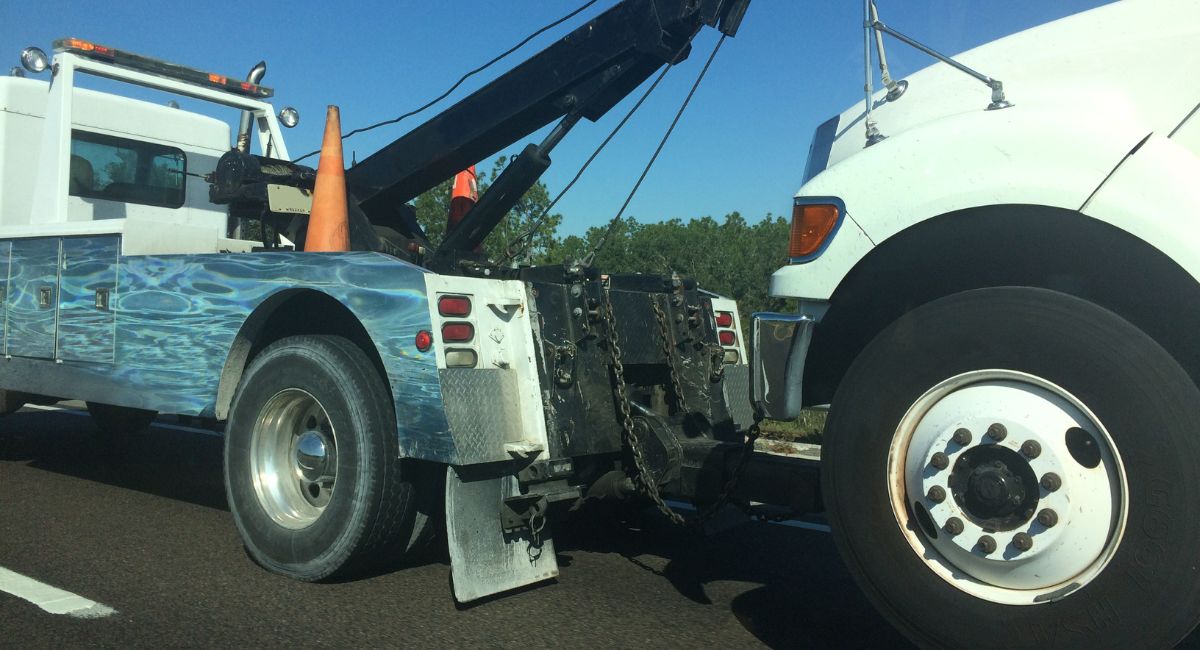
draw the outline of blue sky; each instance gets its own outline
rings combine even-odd
[[[339,104],[345,131],[404,113],[444,91],[462,74],[583,3],[579,0],[536,0],[432,2],[403,1],[238,3],[217,1],[198,3],[145,1],[30,3],[0,1],[0,63],[6,71],[26,44],[49,49],[54,38],[72,36],[240,78],[261,58],[269,64],[264,84],[276,89],[275,106],[292,105],[301,111],[301,125],[285,134],[293,156],[318,147],[325,105]],[[814,126],[862,97],[862,9],[859,1],[754,0],[737,37],[726,42],[683,118],[627,213],[643,221],[720,215],[737,210],[753,222],[769,212],[784,214],[799,183]],[[713,29],[698,36],[692,56],[670,73],[638,114],[555,209],[567,216],[559,234],[577,234],[614,216],[717,39]],[[954,53],[1034,25],[1103,4],[1102,0],[1007,0],[877,0],[882,21],[945,52]],[[553,153],[554,164],[544,179],[553,195],[565,184],[625,111],[629,100],[595,123],[583,122]],[[601,0],[575,20],[539,38],[486,73],[473,78],[449,99],[462,97],[508,67],[542,49],[575,26],[615,4],[615,0]],[[409,120],[350,138],[344,146],[361,159],[439,111],[447,103]],[[926,56],[895,42],[887,50],[894,76],[901,77],[930,63]],[[536,134],[507,148],[510,153],[539,138]],[[197,102],[181,100],[186,109]]]

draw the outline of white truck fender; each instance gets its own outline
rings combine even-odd
[[[1196,184],[1200,176],[1200,158],[1175,140],[1159,135],[1153,135],[1125,161],[1082,207],[1083,214],[1119,227],[1153,246],[1177,263],[1193,278],[1200,281],[1200,238],[1195,227],[1194,217],[1200,214],[1200,192]]]
[[[1117,97],[1110,98],[1102,111],[1007,109],[961,113],[901,132],[844,160],[813,178],[798,191],[797,196],[839,196],[846,205],[847,217],[817,264],[795,264],[782,267],[771,276],[770,295],[827,301],[843,278],[873,247],[900,232],[930,218],[958,210],[998,204],[1030,204],[1078,210],[1120,162],[1153,130]]]

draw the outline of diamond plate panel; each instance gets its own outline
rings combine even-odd
[[[439,370],[445,411],[457,452],[455,464],[462,465],[509,460],[504,448],[504,442],[522,440],[522,421],[516,377],[512,371],[497,369],[447,368]]]
[[[749,365],[729,365],[724,368],[724,378],[722,388],[728,410],[736,427],[740,430],[748,429],[754,420],[750,397],[749,376]]]

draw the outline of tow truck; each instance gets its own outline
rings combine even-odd
[[[260,65],[243,81],[72,37],[55,42],[53,60],[34,47],[21,54],[27,70],[50,72],[50,81],[12,76],[0,80],[0,268],[4,268],[1,385],[5,413],[30,402],[84,400],[99,426],[112,432],[143,427],[159,412],[224,422],[224,476],[231,515],[251,558],[270,571],[308,582],[349,575],[379,561],[394,563],[412,555],[444,523],[456,599],[466,602],[558,575],[550,518],[595,499],[646,500],[681,522],[667,498],[691,502],[707,514],[729,503],[774,504],[789,512],[816,508],[814,467],[751,451],[756,418],[748,393],[747,354],[737,306],[682,277],[606,273],[585,264],[501,267],[477,252],[480,243],[547,167],[552,148],[581,120],[597,120],[657,70],[687,58],[694,35],[707,25],[733,37],[749,0],[625,0],[345,171],[350,250],[316,253],[305,249],[317,170],[292,161],[280,126],[296,120],[290,108],[275,114]],[[418,194],[557,119],[544,141],[526,146],[439,245],[432,246],[407,203]],[[240,111],[239,128],[205,115],[77,86],[80,74],[160,90]],[[247,221],[258,223],[261,241],[240,238]]]

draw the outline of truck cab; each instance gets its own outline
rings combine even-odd
[[[228,238],[228,208],[209,202],[206,176],[212,173],[220,156],[231,148],[230,124],[207,116],[124,96],[75,87],[75,74],[95,73],[161,90],[200,97],[255,113],[262,153],[286,158],[286,147],[270,105],[258,98],[191,84],[180,79],[154,75],[157,61],[102,46],[108,55],[96,56],[96,45],[75,38],[59,41],[54,85],[40,79],[11,76],[0,78],[0,237],[23,238],[41,235],[86,236],[104,235],[119,236],[122,254],[154,254],[247,251],[255,244]]]

